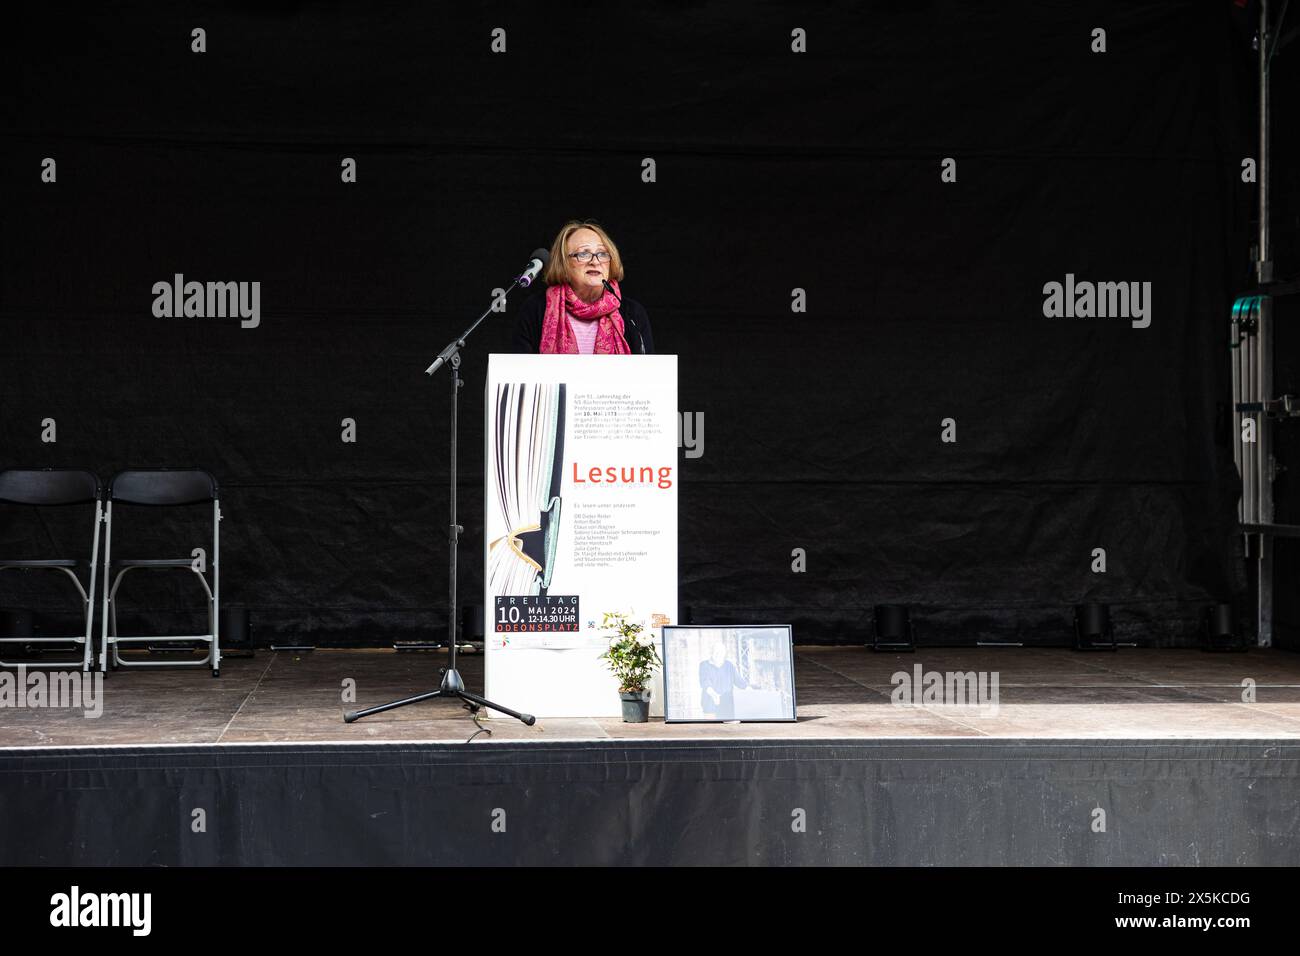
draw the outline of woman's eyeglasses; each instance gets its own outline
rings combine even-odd
[[[597,262],[604,263],[611,260],[611,254],[607,251],[591,252],[586,250],[568,254],[568,257],[576,260],[581,263],[587,263],[594,257]]]

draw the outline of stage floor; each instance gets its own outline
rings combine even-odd
[[[1115,653],[1082,654],[1063,649],[922,649],[914,654],[874,654],[864,648],[808,646],[796,648],[797,723],[759,724],[624,724],[618,719],[544,719],[531,729],[509,719],[488,720],[492,733],[474,741],[697,740],[751,738],[778,741],[902,738],[1145,739],[1300,739],[1300,654],[1258,649],[1245,654],[1207,654],[1196,650],[1122,649]],[[200,670],[119,671],[105,680],[103,716],[88,720],[80,710],[6,708],[0,712],[0,748],[276,743],[460,742],[476,731],[460,704],[433,700],[347,724],[342,713],[418,693],[436,686],[446,653],[379,650],[319,650],[299,653],[259,650],[254,658],[227,658],[219,680]],[[997,709],[943,705],[899,706],[891,702],[891,674],[920,665],[925,672],[996,672],[1000,677]],[[460,669],[470,689],[482,688],[482,655],[460,655]],[[356,680],[357,703],[341,704],[343,681]],[[1254,681],[1255,702],[1243,702],[1243,681]]]

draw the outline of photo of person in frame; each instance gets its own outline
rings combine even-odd
[[[735,720],[734,690],[749,688],[749,684],[742,676],[737,666],[727,658],[727,649],[723,642],[719,641],[713,644],[709,658],[699,664],[699,682],[701,690],[701,706],[706,714],[721,720]]]

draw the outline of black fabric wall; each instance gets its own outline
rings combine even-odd
[[[1201,606],[1242,593],[1245,584],[1234,525],[1237,488],[1226,427],[1228,308],[1247,280],[1253,186],[1241,182],[1241,158],[1254,155],[1253,53],[1231,3],[822,3],[791,5],[716,2],[609,5],[416,5],[376,14],[366,4],[120,4],[86,13],[48,7],[5,34],[0,293],[0,462],[6,465],[204,465],[223,483],[223,598],[250,607],[259,638],[309,632],[318,643],[381,643],[437,631],[446,605],[447,382],[421,374],[436,353],[569,217],[595,217],[611,231],[627,260],[626,292],[647,306],[660,350],[680,355],[680,409],[704,415],[704,456],[682,459],[680,597],[697,621],[790,620],[800,640],[863,641],[875,602],[913,604],[923,641],[1066,640],[1070,603],[1110,601],[1120,638],[1167,645],[1194,641]],[[481,593],[482,385],[487,353],[506,349],[519,296],[471,342],[462,426],[463,599]],[[261,326],[220,318],[153,318],[151,286],[178,273],[197,281],[260,281]],[[1152,320],[1044,318],[1043,285],[1077,279],[1152,283]],[[53,527],[23,513],[0,523],[5,550],[41,551]],[[185,592],[149,583],[138,594],[143,608],[179,608]],[[24,594],[6,582],[0,605],[56,606],[56,591]],[[357,159],[358,182],[340,182],[342,158]],[[57,183],[41,182],[43,158],[57,160]],[[192,28],[206,29],[207,52],[191,52]],[[807,549],[807,572],[792,572],[792,548]],[[356,419],[358,441],[341,442],[342,419]],[[807,30],[807,53],[791,52],[793,29]],[[807,313],[791,312],[792,289],[806,290]],[[942,419],[956,419],[957,442],[941,442]],[[1106,549],[1107,573],[1091,571],[1093,548]],[[57,421],[57,444],[40,441],[45,418]],[[940,181],[945,157],[957,160],[957,182]],[[493,28],[506,29],[506,53],[491,52]],[[1106,29],[1106,53],[1091,52],[1095,27]],[[642,182],[644,158],[655,159],[657,182]]]

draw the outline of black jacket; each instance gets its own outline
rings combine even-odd
[[[511,349],[513,353],[536,354],[539,350],[545,310],[546,295],[543,291],[525,300],[519,311]],[[630,297],[624,296],[619,310],[624,319],[625,337],[633,354],[654,354],[654,345],[649,318],[644,307]]]

